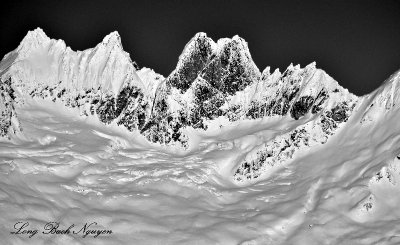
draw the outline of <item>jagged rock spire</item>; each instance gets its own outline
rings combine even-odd
[[[101,43],[102,44],[106,46],[116,46],[122,49],[122,44],[120,34],[116,31],[114,31],[104,37]]]

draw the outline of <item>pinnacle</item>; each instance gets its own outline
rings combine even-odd
[[[104,37],[102,43],[104,44],[108,44],[113,43],[111,44],[116,44],[122,47],[121,40],[121,38],[118,32],[116,31],[114,31]]]
[[[48,40],[49,40],[49,38],[42,29],[38,27],[38,28],[35,29],[31,31],[28,31],[27,35],[25,37],[22,42],[27,41],[33,41],[42,42]]]
[[[18,48],[20,51],[25,50],[22,52],[25,52],[33,48],[41,46],[50,41],[50,39],[40,27],[28,32],[21,42]]]

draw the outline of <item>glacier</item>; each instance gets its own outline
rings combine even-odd
[[[149,68],[140,68],[123,49],[120,35],[116,32],[109,33],[95,48],[75,52],[61,40],[50,39],[41,28],[29,32],[16,49],[5,56],[0,64],[0,225],[0,236],[6,244],[158,244],[399,244],[400,230],[396,225],[400,218],[397,206],[400,202],[399,91],[400,72],[396,72],[371,94],[355,96],[313,63],[302,68],[292,64],[283,72],[266,68],[261,72],[253,61],[246,41],[238,36],[214,41],[204,33],[198,33],[185,46],[175,69],[166,77]],[[66,228],[71,224],[82,225],[86,222],[97,222],[100,228],[112,230],[113,234],[83,237],[75,234],[53,235],[37,234],[32,237],[12,234],[14,223],[27,220],[32,226],[43,227],[47,222],[54,221]]]

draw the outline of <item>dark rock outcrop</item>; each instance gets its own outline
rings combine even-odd
[[[16,97],[15,92],[11,85],[11,78],[7,79],[9,80],[4,81],[0,80],[0,137],[10,138],[11,134],[15,134],[17,132],[21,131],[21,130],[15,109],[15,99]]]

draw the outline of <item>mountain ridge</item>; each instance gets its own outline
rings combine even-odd
[[[123,49],[120,35],[116,30],[105,36],[101,42],[93,48],[82,51],[74,51],[61,40],[50,39],[40,27],[28,32],[16,49],[5,56],[0,67],[0,73],[3,80],[13,77],[13,84],[20,89],[29,89],[21,92],[45,97],[58,89],[56,99],[68,93],[79,97],[82,90],[89,94],[98,94],[97,89],[107,97],[114,98],[113,102],[104,104],[115,104],[119,94],[126,94],[127,88],[132,86],[138,89],[147,102],[145,118],[155,118],[157,113],[167,118],[165,108],[157,108],[165,104],[157,101],[166,99],[173,89],[177,88],[180,92],[185,93],[196,80],[195,87],[190,89],[191,95],[186,93],[183,97],[176,92],[180,98],[192,97],[193,103],[200,103],[195,109],[201,109],[203,114],[209,110],[214,111],[207,116],[206,121],[226,113],[221,109],[226,101],[225,97],[233,97],[241,91],[251,86],[260,87],[262,82],[272,78],[285,77],[294,70],[300,70],[300,67],[291,65],[281,74],[277,68],[271,75],[268,67],[261,73],[252,59],[246,41],[237,35],[231,38],[221,38],[215,42],[203,32],[197,33],[185,46],[182,53],[179,57],[176,69],[169,74],[165,79],[158,80],[155,85],[144,84],[137,74],[138,68],[136,64]],[[192,118],[190,125],[205,129],[203,118]],[[285,105],[276,105],[270,114],[286,114]],[[123,108],[119,108],[117,115],[111,115],[103,116],[101,120],[107,122],[118,117]],[[179,98],[169,98],[176,105],[182,106]],[[250,108],[251,96],[245,95],[247,101],[245,107]],[[206,98],[202,95],[198,98],[200,90],[207,93],[212,97]],[[144,122],[139,125],[129,127],[143,130]],[[77,105],[70,99],[66,99],[66,105]],[[38,91],[49,87],[51,91],[47,92]],[[157,88],[147,92],[148,86]],[[266,96],[262,90],[258,97]],[[215,101],[218,108],[212,105],[211,101]],[[315,62],[306,67],[315,67]],[[5,62],[13,65],[4,66]],[[233,100],[244,100],[238,97]],[[121,70],[121,65],[127,67]],[[256,94],[256,87],[252,93]],[[277,101],[282,104],[288,102]],[[82,114],[89,114],[88,110]],[[178,112],[172,109],[173,114]],[[249,114],[244,111],[240,114]],[[260,115],[252,117],[257,119]],[[231,114],[238,111],[234,110]],[[11,61],[6,59],[10,57]]]
[[[22,46],[26,46],[27,39],[31,43],[33,42],[37,44],[40,43],[50,41],[66,43],[61,39],[55,39],[49,38],[42,28],[38,27],[36,29],[28,31],[27,35],[22,39],[20,44],[14,51],[19,50],[17,49],[22,49]],[[65,48],[70,50],[78,53],[93,49],[101,44],[106,45],[111,39],[113,43],[117,43],[117,46],[123,50],[122,41],[121,37],[118,31],[112,31],[103,38],[101,42],[100,42],[93,48],[89,48],[82,50],[73,50],[68,46]],[[226,41],[231,40],[235,41],[236,40],[240,40],[240,43],[246,43],[246,49],[248,50],[247,42],[242,38],[239,35],[235,35],[231,38],[219,38],[216,42],[209,37],[207,35],[205,32],[197,32],[194,36],[185,46],[185,47],[191,43],[191,41],[197,37],[205,37],[209,39],[215,46],[219,45],[223,45]],[[260,73],[262,74],[270,72],[270,67],[268,66]],[[181,59],[180,57],[184,54],[185,50],[184,48],[181,54],[178,59],[178,66]],[[3,57],[2,61],[13,52],[12,50]],[[280,72],[280,68],[276,68],[273,72]],[[0,74],[6,69],[2,67],[0,69]],[[171,75],[175,71],[173,71],[167,76]],[[311,62],[310,64],[317,63],[315,62]],[[290,63],[289,67],[293,65]]]
[[[93,48],[82,51],[73,51],[61,40],[51,39],[39,28],[28,33],[16,50],[7,54],[0,64],[1,81],[9,81],[17,95],[16,103],[26,96],[62,102],[66,106],[79,108],[81,115],[96,115],[102,123],[109,124],[113,122],[126,128],[130,131],[138,130],[148,141],[163,145],[176,145],[186,150],[191,148],[189,128],[199,131],[206,131],[211,127],[223,127],[244,120],[259,120],[269,117],[280,117],[299,122],[297,126],[281,134],[248,152],[243,153],[242,161],[234,172],[234,179],[239,182],[248,180],[253,181],[272,169],[277,164],[283,164],[293,158],[297,153],[316,145],[323,144],[343,126],[362,102],[373,94],[359,97],[351,93],[321,69],[317,68],[314,62],[302,68],[298,65],[290,64],[283,73],[276,69],[273,73],[268,66],[261,72],[252,59],[247,42],[237,35],[231,38],[221,38],[215,42],[203,32],[197,33],[185,46],[178,60],[176,67],[166,78],[150,69],[140,68],[123,49],[120,34],[115,31],[105,36],[100,43]],[[396,85],[382,85],[380,88],[384,97],[389,93],[393,105]],[[373,118],[367,111],[365,118]]]

